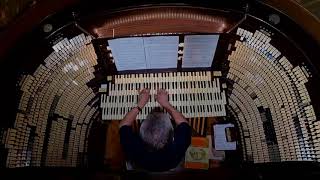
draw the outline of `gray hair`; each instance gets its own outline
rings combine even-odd
[[[158,150],[163,148],[172,138],[173,134],[173,127],[170,119],[168,114],[167,113],[159,112],[151,112],[147,117],[142,123],[140,129],[140,136],[145,143],[151,148],[154,150]]]

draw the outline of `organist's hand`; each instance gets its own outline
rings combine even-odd
[[[142,108],[146,105],[149,100],[150,96],[150,90],[148,89],[142,89],[139,93],[139,101],[137,105],[141,108]]]
[[[167,94],[166,90],[162,89],[159,89],[157,92],[156,100],[157,100],[158,102],[162,107],[166,108],[170,106],[170,104],[168,100],[168,92]]]

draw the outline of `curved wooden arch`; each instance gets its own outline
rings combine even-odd
[[[105,20],[97,26],[94,25],[87,28],[100,38],[120,37],[127,36],[157,34],[184,33],[222,33],[226,32],[231,28],[235,26],[237,22],[241,20],[242,15],[227,11],[212,10],[203,8],[194,8],[181,6],[177,7],[167,7],[153,7],[137,9],[122,11],[111,14],[109,18]]]

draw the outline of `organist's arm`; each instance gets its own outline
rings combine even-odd
[[[125,126],[123,125],[131,126],[135,120],[139,112],[139,108],[144,108],[144,107],[147,103],[149,99],[150,95],[150,90],[148,89],[144,89],[140,91],[139,96],[139,101],[137,105],[137,107],[133,108],[126,114],[124,118],[120,123],[120,127]]]
[[[177,125],[178,125],[184,122],[188,123],[188,122],[183,115],[183,114],[178,111],[172,106],[168,100],[168,94],[165,90],[161,89],[159,91],[158,89],[156,100],[157,98],[158,103],[164,108],[165,108],[168,113],[169,111],[169,113],[174,120],[176,124]]]

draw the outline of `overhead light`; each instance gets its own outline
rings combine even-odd
[[[43,30],[46,34],[47,33],[51,32],[53,28],[52,24],[47,24],[43,25]]]
[[[275,25],[280,23],[280,19],[279,15],[275,14],[271,14],[270,16],[269,14],[269,21],[274,24],[275,24]]]

